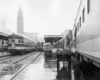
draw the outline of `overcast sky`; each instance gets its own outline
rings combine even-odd
[[[4,17],[5,17],[6,23],[6,28],[7,28],[15,32],[16,32],[17,24],[17,13],[20,6],[22,7],[23,14],[24,20],[24,31],[27,32],[34,32],[38,33],[40,37],[43,37],[44,35],[55,34],[60,34],[66,29],[72,29],[76,15],[79,6],[80,0],[0,0],[0,20]],[[1,20],[0,23],[1,25]]]

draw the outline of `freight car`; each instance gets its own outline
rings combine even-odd
[[[8,51],[9,51],[11,55],[22,54],[26,53],[24,52],[29,52],[35,50],[36,48],[36,44],[30,39],[23,35],[19,34],[14,34],[14,33],[8,36]]]

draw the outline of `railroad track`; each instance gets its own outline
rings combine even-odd
[[[19,63],[19,62],[24,60],[33,55],[37,53],[36,51],[35,53],[25,57],[13,63],[14,64]]]
[[[40,56],[42,52],[40,52],[32,61],[21,68],[10,80],[15,80],[19,74],[23,71],[32,63]]]
[[[6,56],[2,58],[0,58],[0,62],[1,61],[14,57],[15,56]]]
[[[1,59],[0,58],[0,62],[8,61],[17,57],[19,58],[21,56],[8,56],[8,57]],[[21,61],[25,59],[26,58],[30,57],[30,56],[34,54],[29,53],[31,54],[28,54],[24,55],[25,57],[21,59]],[[34,55],[35,53],[36,53],[35,51]],[[33,53],[33,52],[32,51],[32,53]],[[27,57],[27,55],[28,55],[28,56]],[[17,63],[17,62],[16,61],[16,63]],[[15,64],[15,63],[14,62],[14,64]]]
[[[88,68],[86,69],[92,74],[90,75],[94,76],[95,80],[99,80],[100,78],[100,68],[99,68],[92,64],[86,64],[84,68]]]
[[[93,76],[87,69],[87,68],[84,67],[86,66],[81,65],[79,61],[72,57],[71,59],[73,60],[80,72],[84,80],[96,80]]]

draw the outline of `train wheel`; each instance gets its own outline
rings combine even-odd
[[[80,56],[77,52],[76,54],[76,57],[79,61],[80,59],[79,60]]]
[[[13,50],[11,50],[9,51],[10,55],[12,55],[13,57],[14,53],[13,55]]]
[[[23,49],[21,52],[21,56],[22,55],[25,53]]]
[[[12,50],[10,53],[13,57],[14,55],[13,51]]]
[[[24,50],[24,54],[26,54],[26,50]]]
[[[83,63],[83,57],[84,56],[80,55],[80,62]]]

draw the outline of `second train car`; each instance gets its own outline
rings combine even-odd
[[[35,50],[36,50],[36,44],[30,39],[23,35],[19,34],[14,34],[14,33],[8,36],[8,51],[9,51],[11,55],[22,54],[26,53],[24,52],[29,52]]]

